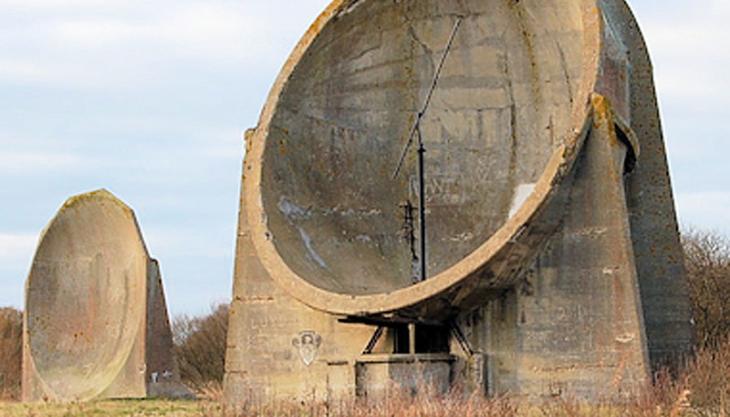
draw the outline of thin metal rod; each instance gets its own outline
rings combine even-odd
[[[418,152],[418,171],[419,193],[419,228],[420,252],[419,256],[420,266],[420,281],[423,282],[427,279],[426,239],[426,201],[425,178],[425,155],[426,151],[423,143],[421,130],[419,125],[417,128],[417,133],[419,145]]]
[[[403,165],[409,149],[413,142],[413,139],[429,106],[435,90],[447,57],[451,49],[458,30],[463,20],[463,17],[459,16],[456,21],[442,57],[437,68],[432,82],[426,98],[420,112],[418,113],[417,118],[409,133],[408,140],[401,154],[396,170],[394,171],[393,178],[398,177]]]

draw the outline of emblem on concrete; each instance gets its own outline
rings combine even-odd
[[[300,333],[297,337],[292,340],[292,345],[297,348],[302,362],[307,366],[311,365],[317,357],[318,351],[322,341],[322,339],[320,335],[313,331],[305,331]]]

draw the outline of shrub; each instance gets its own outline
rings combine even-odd
[[[202,317],[192,317],[185,315],[176,317],[173,322],[173,339],[175,347],[175,352],[181,377],[184,383],[192,389],[205,396],[209,396],[210,392],[220,390],[225,372],[225,357],[227,342],[228,320],[228,304],[224,304],[213,307],[209,315]]]
[[[709,232],[689,231],[683,235],[683,245],[687,270],[693,318],[696,326],[696,333],[699,347],[703,348],[719,346],[730,337],[730,279],[730,240],[718,234]]]
[[[0,309],[0,400],[19,400],[21,376],[22,348],[22,313],[16,310],[8,308]]]

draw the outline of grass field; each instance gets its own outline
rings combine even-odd
[[[213,416],[217,408],[209,403],[190,401],[161,401],[153,400],[145,401],[131,400],[123,401],[108,401],[77,404],[36,404],[0,403],[0,417],[120,417],[124,416],[143,417],[202,417]]]
[[[211,402],[146,400],[104,401],[79,404],[40,404],[0,403],[0,417],[174,417],[363,417],[639,417],[727,417],[723,411],[703,412],[679,402],[666,406],[655,404],[639,404],[587,406],[567,401],[552,401],[544,405],[520,405],[510,400],[471,400],[462,398],[457,400],[453,398],[409,400],[399,399],[367,404],[354,404],[333,408],[322,405],[294,404],[287,406],[278,405],[252,410],[233,412],[225,411],[218,405]]]

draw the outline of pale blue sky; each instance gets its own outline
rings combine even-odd
[[[105,186],[135,208],[151,253],[160,261],[172,314],[205,312],[210,304],[230,298],[242,148],[241,131],[255,125],[270,85],[294,44],[326,4],[326,0],[156,0],[0,0],[0,305],[22,306],[22,290],[38,234],[68,196]],[[632,5],[643,28],[653,57],[681,224],[714,229],[730,234],[730,221],[725,212],[730,209],[729,114],[724,96],[730,92],[730,27],[730,1],[720,0],[698,1],[687,0],[633,0]]]

